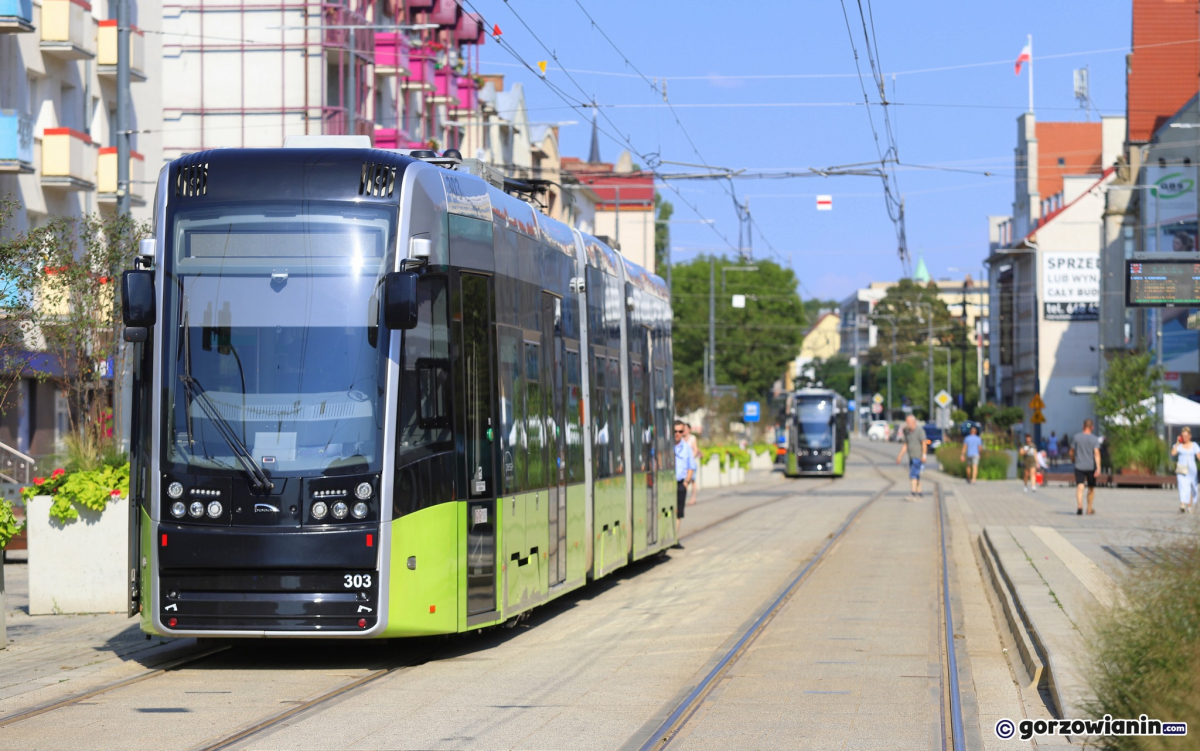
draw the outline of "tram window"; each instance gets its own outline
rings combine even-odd
[[[525,489],[532,490],[546,486],[545,434],[543,416],[543,402],[542,385],[540,381],[540,345],[526,342],[524,346],[525,354],[526,399],[525,403],[526,413],[525,417],[528,446],[528,479]]]
[[[498,375],[500,390],[500,452],[504,482],[504,492],[511,494],[523,490],[526,482],[525,441],[523,420],[524,412],[524,387],[522,381],[521,341],[519,333],[514,333],[504,327],[500,327],[498,337],[499,362]]]
[[[665,372],[663,368],[655,368],[654,373],[654,381],[656,448],[656,456],[655,469],[661,470],[673,468],[674,455],[673,446],[668,445],[668,437],[673,437],[671,416],[667,394]]]
[[[624,472],[624,434],[625,416],[623,408],[619,360],[611,357],[607,362],[607,373],[606,378],[610,396],[610,414],[612,470],[613,474],[620,474]]]
[[[568,476],[568,482],[578,482],[584,479],[583,431],[583,406],[581,384],[581,371],[580,356],[578,352],[568,350],[566,354],[566,364],[567,404],[565,417],[566,421],[566,433]]]
[[[493,267],[493,227],[492,222],[454,214],[450,214],[448,223],[450,251],[452,262],[455,266],[466,267],[485,268],[489,269]]]
[[[433,451],[446,449],[438,444],[453,444],[449,416],[449,325],[447,284],[444,276],[423,277],[418,284],[418,326],[404,333],[399,401],[399,438],[397,456],[397,467],[425,457]]]
[[[593,456],[595,476],[602,479],[611,475],[611,462],[609,434],[609,395],[605,383],[606,359],[595,354],[595,349],[593,349],[592,363],[594,367],[592,382],[593,386],[593,397],[591,403],[592,426],[594,438],[593,443],[594,447]]]

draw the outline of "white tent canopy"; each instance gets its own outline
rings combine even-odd
[[[1200,429],[1200,404],[1180,395],[1168,392],[1164,394],[1164,421],[1167,426],[1189,426]],[[1141,401],[1138,405],[1145,409],[1152,416],[1155,411],[1155,400],[1152,398]]]

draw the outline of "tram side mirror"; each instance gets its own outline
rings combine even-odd
[[[414,328],[418,324],[417,274],[413,272],[389,272],[384,277],[382,306],[384,324],[391,330],[406,330]]]
[[[148,338],[149,328],[156,324],[156,314],[154,280],[154,272],[147,270],[133,270],[124,272],[122,279],[122,316],[125,327],[123,338],[130,342],[143,342]]]

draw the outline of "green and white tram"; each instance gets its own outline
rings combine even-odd
[[[139,266],[123,279],[125,338],[134,343],[131,607],[147,633],[202,637],[391,637],[451,633],[497,624],[675,543],[672,421],[671,313],[665,284],[600,241],[553,220],[513,195],[484,167],[428,152],[401,153],[361,148],[289,148],[265,150],[224,149],[188,155],[165,166],[158,179],[153,239],[143,242]]]
[[[846,400],[836,392],[827,389],[803,388],[788,394],[786,408],[787,452],[784,472],[789,478],[803,475],[828,475],[839,477],[844,476],[846,459],[850,449],[849,413]]]

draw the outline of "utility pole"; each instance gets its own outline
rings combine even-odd
[[[855,404],[855,435],[861,435],[861,401],[860,397],[861,387],[861,379],[859,333],[859,320],[858,299],[855,300],[854,333],[854,393],[853,397]]]
[[[356,119],[358,84],[358,74],[356,54],[356,29],[351,25],[348,36],[349,42],[349,70],[350,82],[347,93],[347,135],[356,135]]]
[[[130,80],[130,23],[129,0],[117,0],[117,43],[118,47],[116,97],[117,161],[117,209],[120,216],[128,216],[131,208],[130,183]]]
[[[1159,375],[1156,385],[1155,399],[1156,421],[1156,432],[1163,441],[1167,439],[1164,416],[1164,394],[1162,373],[1163,361],[1163,338],[1162,315],[1164,308],[1156,308],[1152,311],[1156,322],[1154,326],[1156,342],[1156,364]]]
[[[708,372],[710,380],[709,393],[716,389],[716,257],[708,258]]]
[[[963,288],[962,318],[963,330],[963,338],[961,348],[961,369],[959,403],[959,409],[965,409],[966,375],[966,349],[969,338],[968,317],[968,290],[971,285],[971,279],[968,274],[964,279]]]

